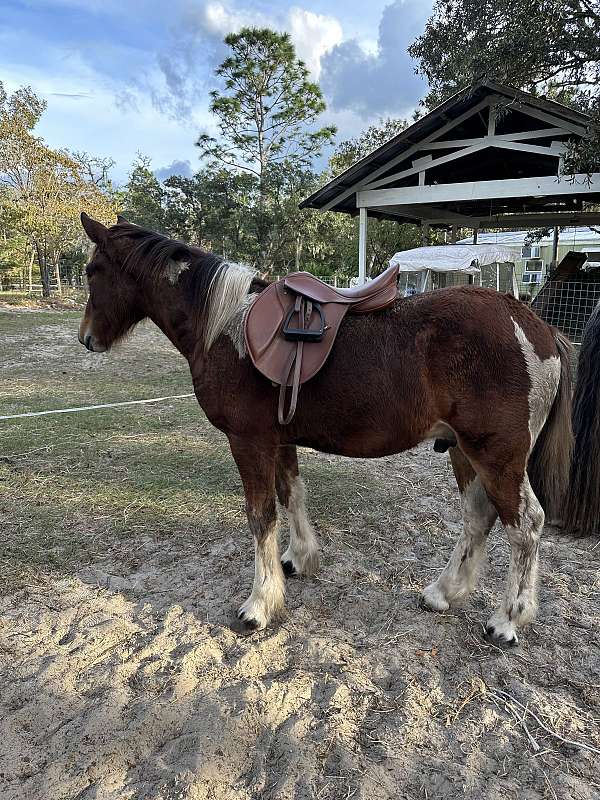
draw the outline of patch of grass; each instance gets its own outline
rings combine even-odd
[[[66,288],[61,295],[55,293],[48,298],[24,291],[0,291],[0,307],[4,306],[15,306],[35,309],[38,308],[53,308],[59,310],[67,309],[71,307],[83,307],[87,298],[87,292],[83,289],[76,289]]]
[[[140,535],[194,543],[213,536],[215,529],[244,524],[241,484],[223,436],[209,424],[193,397],[149,406],[129,407],[0,422],[0,515],[3,521],[4,546],[2,559],[3,587],[9,591],[37,570],[70,570],[111,553],[115,548],[127,550],[127,541]],[[186,362],[154,327],[146,324],[113,353],[99,356],[87,353],[76,340],[78,314],[12,312],[0,316],[0,360],[5,370],[0,390],[0,415],[191,392],[191,382]]]

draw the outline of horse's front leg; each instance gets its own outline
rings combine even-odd
[[[280,560],[277,524],[277,512],[275,486],[275,475],[277,455],[277,447],[259,446],[239,438],[230,437],[230,446],[244,486],[247,515],[255,546],[255,572],[252,593],[239,609],[238,617],[246,630],[265,628],[271,619],[284,608],[284,577]]]
[[[319,561],[317,540],[306,510],[304,485],[299,473],[296,448],[293,444],[279,447],[276,469],[276,490],[279,501],[286,510],[289,524],[289,546],[281,558],[285,575],[312,575],[317,571]]]

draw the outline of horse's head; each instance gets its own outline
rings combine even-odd
[[[86,269],[89,291],[89,296],[79,330],[79,341],[89,350],[95,352],[104,352],[127,333],[134,325],[146,316],[142,307],[139,287],[134,278],[123,269],[124,254],[115,242],[111,241],[108,228],[82,212],[81,221],[87,235],[96,246]]]

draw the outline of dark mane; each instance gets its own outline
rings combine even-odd
[[[109,240],[116,243],[125,240],[130,244],[123,263],[123,268],[136,277],[147,277],[154,281],[164,279],[168,272],[172,262],[184,263],[189,266],[182,270],[179,282],[193,307],[199,310],[203,308],[211,285],[220,272],[226,269],[227,263],[223,258],[197,247],[127,222],[121,222],[109,228]]]

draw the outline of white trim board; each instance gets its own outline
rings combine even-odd
[[[550,176],[457,183],[359,191],[356,195],[356,206],[368,208],[377,206],[426,204],[453,201],[461,201],[535,196],[540,195],[556,196],[582,194],[589,194],[595,191],[600,193],[600,173],[595,173],[590,176],[579,174],[560,179],[554,176]]]

